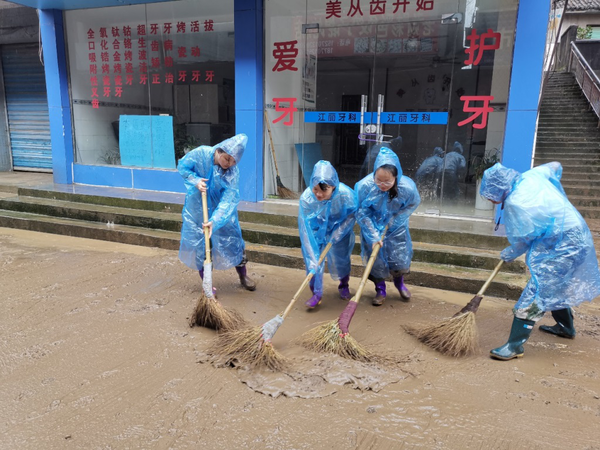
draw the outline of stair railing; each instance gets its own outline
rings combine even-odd
[[[599,118],[600,119],[600,79],[591,67],[587,60],[583,56],[575,44],[575,42],[571,42],[571,52],[568,71],[574,73],[576,79],[582,91],[586,97],[591,107]],[[600,120],[598,126],[600,127]]]

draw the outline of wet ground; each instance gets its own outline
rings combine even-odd
[[[215,367],[205,359],[205,351],[216,334],[211,330],[187,327],[187,319],[201,290],[198,275],[178,262],[176,252],[0,228],[0,437],[1,449],[363,449],[600,449],[600,302],[584,305],[574,311],[579,335],[572,341],[546,335],[536,328],[526,346],[524,359],[502,362],[490,360],[486,351],[505,342],[512,318],[510,301],[486,298],[477,314],[482,352],[472,357],[457,359],[442,356],[406,335],[403,326],[436,321],[452,315],[474,295],[413,287],[413,301],[402,303],[390,283],[388,301],[378,309],[369,304],[374,291],[370,284],[350,326],[351,335],[367,347],[397,362],[384,364],[366,364],[308,352],[293,341],[320,321],[336,319],[346,304],[337,297],[336,283],[326,278],[326,294],[319,309],[307,313],[300,301],[274,337],[274,345],[291,363],[282,373]],[[260,282],[256,293],[240,289],[234,270],[214,273],[221,303],[239,311],[256,326],[282,312],[303,279],[302,271],[250,264],[250,273]],[[351,279],[351,288],[354,292],[360,280]],[[540,323],[553,323],[549,316]]]

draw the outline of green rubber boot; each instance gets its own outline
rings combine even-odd
[[[509,337],[507,343],[500,347],[490,351],[490,356],[495,359],[507,361],[516,358],[522,357],[524,352],[523,344],[527,341],[533,329],[535,322],[533,321],[520,319],[515,317],[513,321]]]
[[[574,339],[576,333],[573,322],[573,316],[572,312],[570,308],[558,310],[551,312],[554,319],[556,320],[557,324],[553,326],[548,326],[544,325],[540,326],[540,330],[561,337],[569,339]]]

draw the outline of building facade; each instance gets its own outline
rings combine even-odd
[[[336,168],[342,181],[351,186],[370,171],[378,149],[385,144],[398,154],[404,173],[417,181],[424,201],[417,213],[492,219],[493,209],[477,195],[477,181],[483,169],[496,160],[521,171],[531,167],[550,2],[546,0],[265,0],[178,1],[66,0],[18,0],[13,3],[38,8],[51,141],[51,167],[55,182],[180,192],[185,188],[176,169],[177,160],[200,143],[213,145],[236,133],[245,132],[250,142],[241,163],[243,200],[255,202],[277,198],[277,177],[286,188],[303,191],[316,161],[327,158]],[[11,141],[12,168],[19,171]]]

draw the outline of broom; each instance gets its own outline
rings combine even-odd
[[[311,270],[308,274],[283,313],[276,316],[261,326],[247,327],[243,329],[227,331],[219,335],[208,352],[224,358],[228,361],[236,359],[253,367],[263,366],[274,371],[279,371],[285,366],[285,359],[272,345],[271,340],[289,313],[298,298],[314,276],[315,272]],[[320,256],[317,267],[321,265],[332,245],[328,243]]]
[[[381,246],[378,242],[374,247],[365,269],[357,292],[337,319],[325,323],[308,331],[302,335],[300,343],[306,348],[315,351],[325,353],[334,353],[340,356],[347,358],[365,362],[373,361],[375,357],[371,352],[359,344],[349,333],[349,328],[350,322],[355,312],[367,280]],[[388,229],[387,224],[380,239],[382,242]]]
[[[476,295],[470,302],[457,313],[450,318],[443,320],[437,324],[426,326],[420,329],[408,329],[408,332],[416,337],[422,342],[434,349],[444,354],[456,357],[468,355],[474,353],[478,346],[477,338],[478,336],[475,315],[478,309],[484,293],[501,268],[503,261],[500,261],[490,276]]]
[[[268,133],[270,142],[270,146],[274,164],[275,165],[276,175],[277,192],[279,197],[285,199],[299,199],[299,194],[285,187],[281,181],[278,169],[275,153],[271,132],[271,128],[266,110],[265,109],[264,115],[267,126]]]
[[[204,263],[203,291],[191,316],[189,322],[190,327],[197,325],[221,331],[232,330],[245,325],[245,320],[238,312],[226,309],[218,302],[214,296],[212,285],[212,268],[209,230],[204,227],[205,245],[206,255]],[[207,196],[206,192],[202,192],[202,196],[203,216],[204,222],[208,222],[208,215]]]

